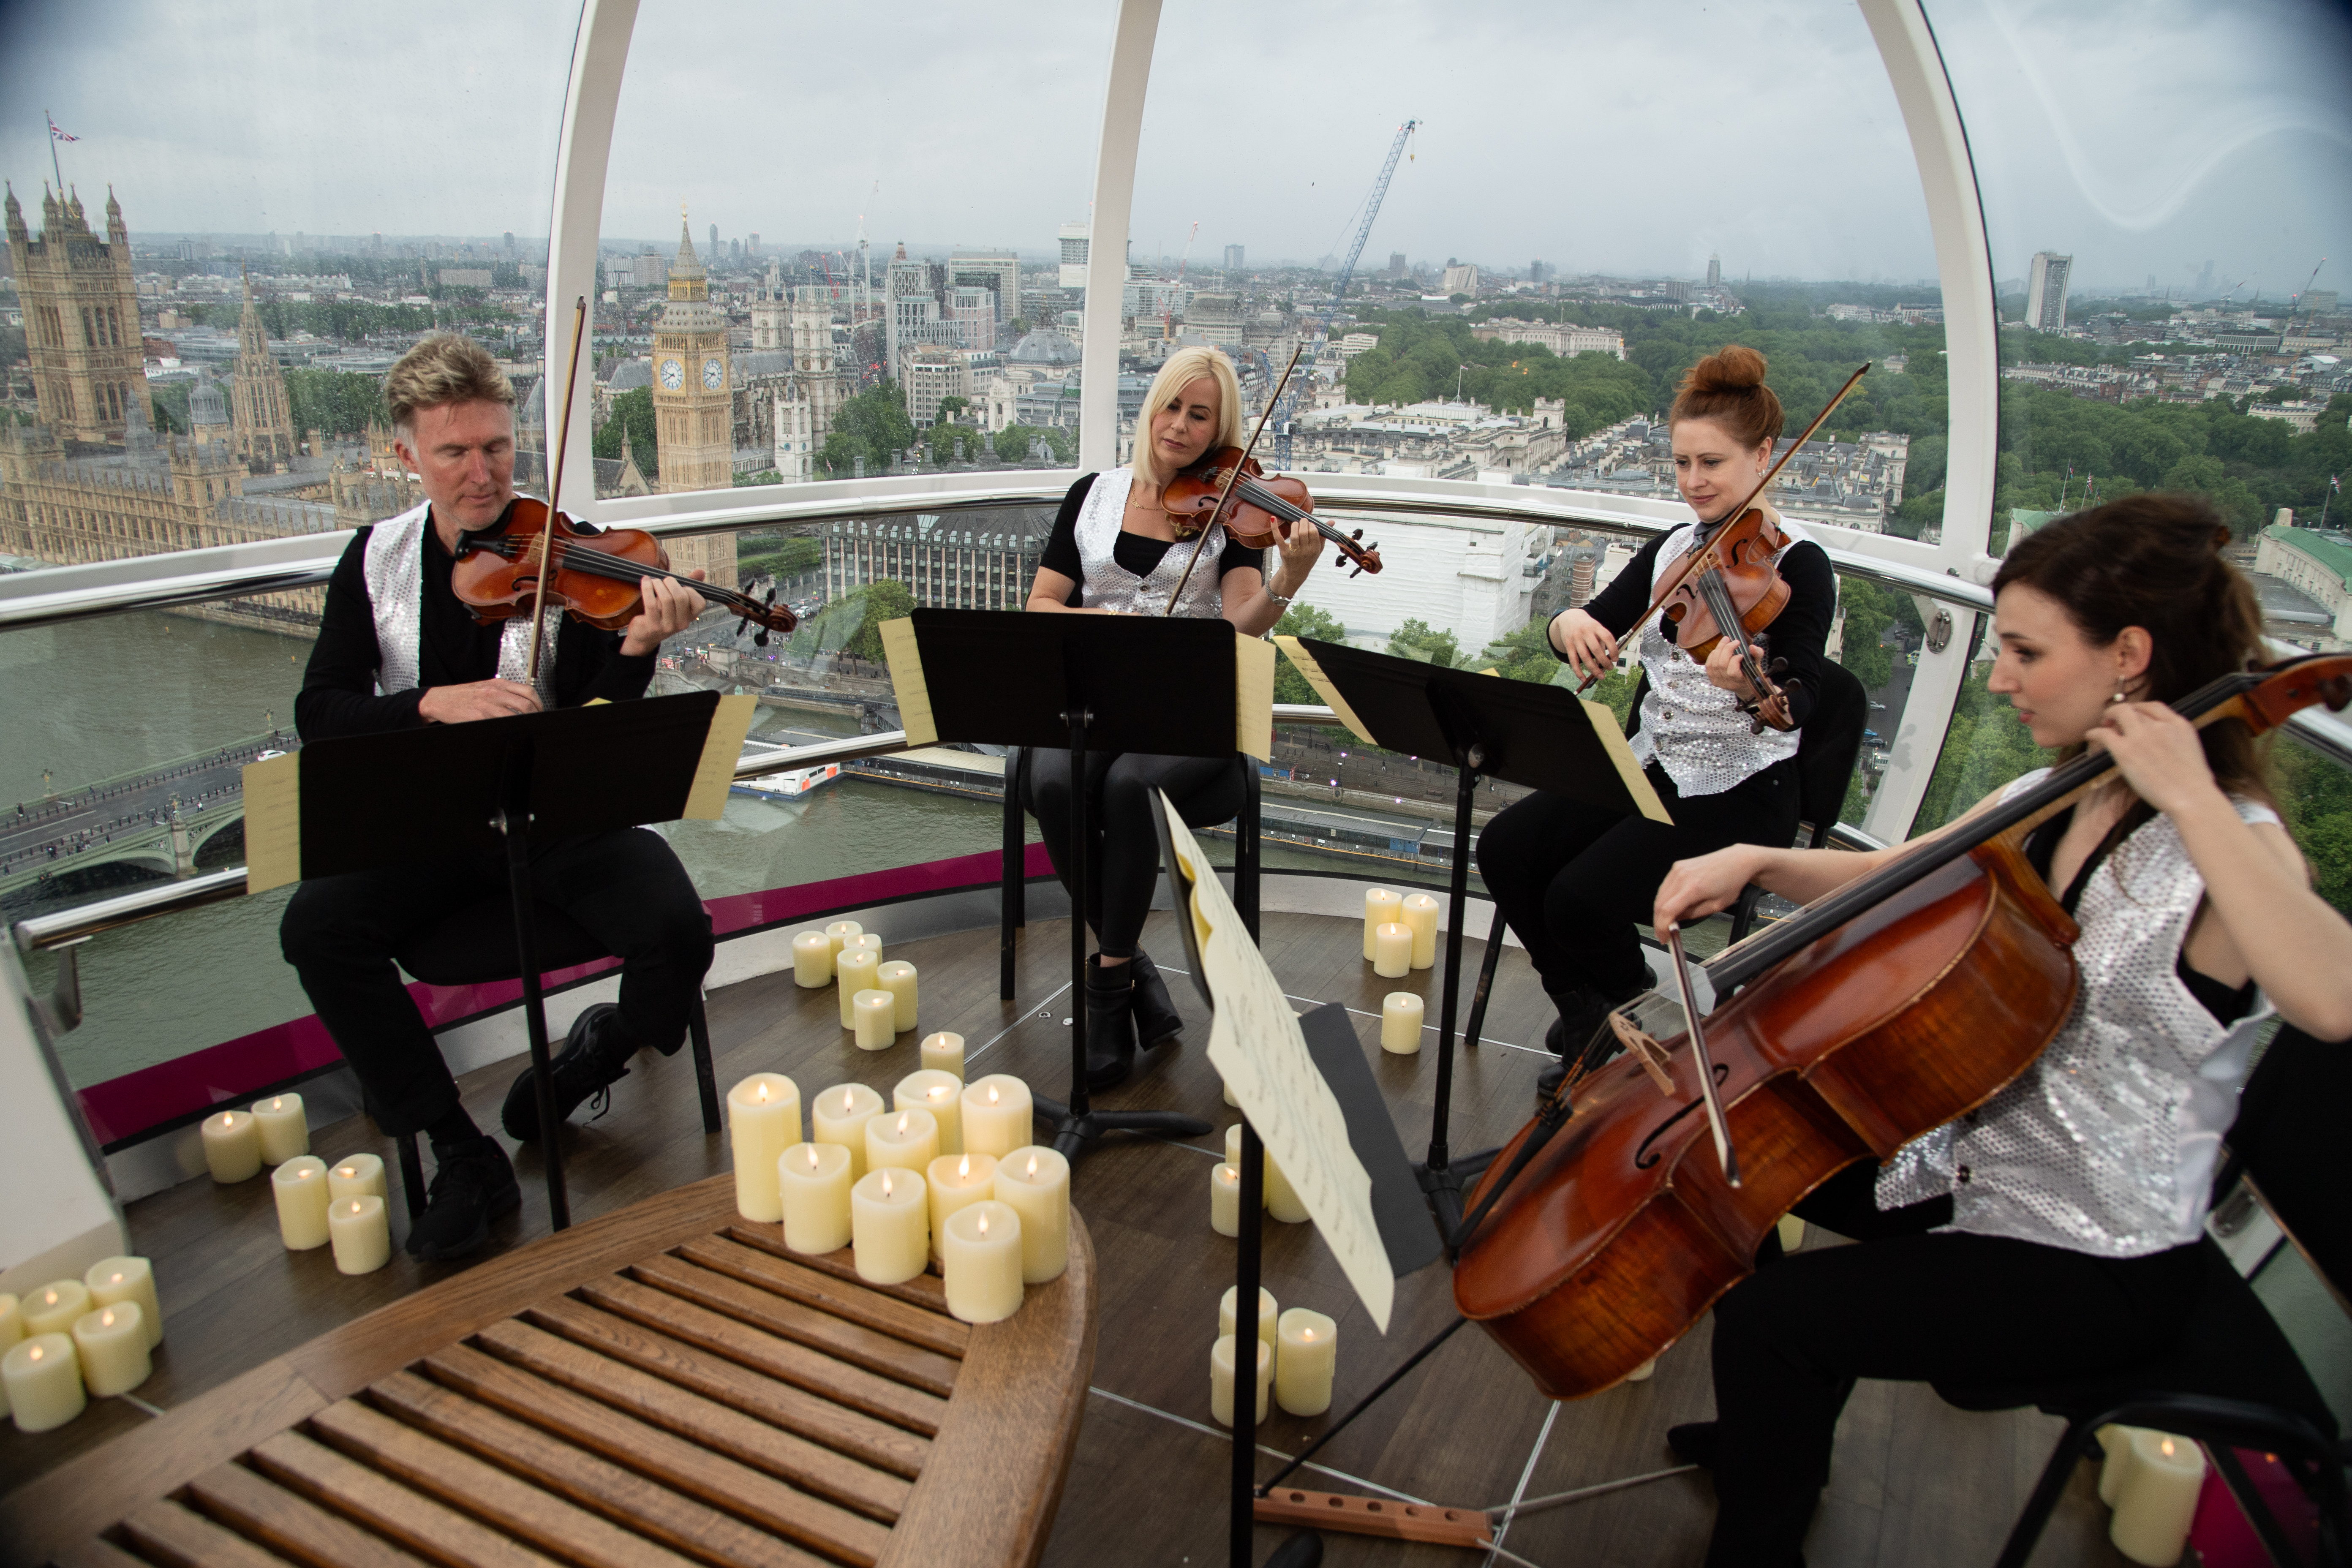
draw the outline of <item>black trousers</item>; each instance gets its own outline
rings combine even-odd
[[[1240,811],[1245,795],[1244,757],[1221,759],[1087,752],[1086,755],[1089,838],[1087,863],[1092,883],[1082,901],[1101,952],[1116,958],[1132,957],[1148,915],[1160,865],[1154,794],[1165,792],[1188,826],[1204,826],[1230,819]],[[1070,880],[1069,856],[1073,819],[1070,756],[1068,751],[1038,749],[1028,753],[1027,807],[1035,817],[1057,875],[1078,908],[1082,900]]]
[[[1877,1166],[1866,1160],[1834,1176],[1794,1211],[1858,1245],[1812,1249],[1769,1263],[1717,1302],[1712,1352],[1720,1448],[1714,1473],[1719,1509],[1706,1562],[1713,1568],[1783,1568],[1801,1562],[1803,1540],[1828,1476],[1834,1426],[1855,1380],[1948,1381],[2005,1386],[2074,1378],[2152,1357],[2176,1340],[2197,1297],[2206,1242],[2121,1260],[2006,1238],[1927,1230],[1950,1221],[1948,1197],[1880,1215],[1871,1201]]]
[[[1500,812],[1478,837],[1475,863],[1511,930],[1518,934],[1548,992],[1557,996],[1581,984],[1618,1000],[1649,987],[1649,973],[1633,924],[1649,921],[1657,889],[1673,863],[1738,843],[1789,845],[1794,837],[1800,810],[1794,760],[1775,763],[1722,794],[1685,797],[1654,762],[1645,773],[1675,824],[1670,826],[1538,791]]]
[[[296,890],[281,922],[281,947],[322,1021],[358,1078],[382,1130],[390,1136],[419,1131],[460,1102],[457,1089],[431,1033],[402,983],[391,956],[457,910],[494,897],[505,903],[509,879],[502,859],[438,861],[307,881]],[[531,884],[536,901],[559,908],[624,961],[618,1005],[636,1044],[673,1053],[683,1039],[691,1008],[714,952],[709,919],[688,875],[665,839],[647,830],[629,829],[549,843],[531,853]]]

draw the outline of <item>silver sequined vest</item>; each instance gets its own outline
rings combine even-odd
[[[1075,524],[1075,536],[1082,564],[1085,606],[1133,614],[1163,615],[1190,562],[1198,556],[1174,615],[1194,618],[1213,618],[1223,612],[1219,572],[1226,534],[1222,524],[1213,526],[1189,546],[1181,541],[1171,544],[1151,574],[1139,577],[1115,561],[1114,552],[1133,478],[1131,468],[1101,472],[1091,486]]]
[[[425,531],[431,526],[429,502],[373,526],[363,551],[363,575],[370,596],[379,653],[376,689],[379,696],[415,689],[419,683],[422,629],[422,563]],[[530,621],[520,616],[507,622],[501,637],[497,679],[524,681],[529,665]],[[537,686],[543,706],[554,707],[551,681],[554,646],[563,612],[550,610],[543,633],[547,648]]]
[[[2226,1027],[2192,996],[2175,972],[2181,946],[2205,889],[2169,817],[2158,816],[2136,830],[2092,872],[2074,912],[2081,932],[2073,951],[2082,979],[2071,1016],[2026,1073],[1979,1110],[1903,1147],[1879,1173],[1875,1199],[1882,1211],[1950,1193],[1955,1229],[2120,1258],[2149,1254],[2198,1239],[2221,1141],[2234,1117],[2253,1038],[2273,1010],[2260,993],[2249,1016]],[[2235,807],[2248,823],[2277,823],[2269,808],[2241,799]],[[2046,776],[2041,769],[2009,785],[2005,799]]]
[[[1738,698],[1707,680],[1705,659],[1694,659],[1658,629],[1663,615],[1651,615],[1642,631],[1636,652],[1648,678],[1638,731],[1630,739],[1633,756],[1644,768],[1654,758],[1685,797],[1721,794],[1799,750],[1801,731],[1780,731],[1768,726],[1759,733],[1751,733],[1752,717],[1742,711]],[[1691,542],[1696,524],[1685,524],[1666,537],[1655,558],[1651,595]],[[1782,518],[1778,524],[1789,542],[1780,554],[1810,537],[1798,526]]]

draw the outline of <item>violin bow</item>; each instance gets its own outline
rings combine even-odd
[[[1230,469],[1223,488],[1211,514],[1212,523],[1221,515],[1239,480],[1303,351],[1303,341],[1294,348],[1294,353],[1268,398],[1248,444]],[[1201,552],[1197,543],[1162,615],[1172,616]],[[1204,526],[1202,538],[1204,543],[1206,530]]]
[[[577,364],[584,330],[585,299],[583,294],[576,298],[574,324],[567,367],[567,377],[560,424],[555,463],[550,474],[548,520],[541,532],[526,680],[535,687],[540,668],[544,637],[547,587],[550,583],[552,541],[557,527],[558,509],[576,381]]]
[[[1796,440],[1767,470],[1745,499],[1723,514],[1719,521],[1739,517],[1763,495],[1784,467],[1802,449],[1871,368],[1867,363],[1855,370],[1842,387]],[[1617,639],[1611,663],[1622,657],[1625,648],[1699,564],[1706,548],[1702,544],[1686,552],[1671,577],[1626,634]],[[1578,689],[1579,693],[1590,689],[1600,677],[1591,674]],[[1727,635],[1738,635],[1736,626],[1719,628]]]

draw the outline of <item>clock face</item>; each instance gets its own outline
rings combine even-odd
[[[674,391],[678,389],[683,385],[684,374],[682,364],[677,359],[665,359],[661,364],[659,374],[662,386]]]
[[[706,360],[702,369],[702,377],[705,386],[711,390],[718,390],[722,384],[724,377],[724,366],[719,359],[713,357]]]

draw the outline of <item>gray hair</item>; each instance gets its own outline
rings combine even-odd
[[[418,411],[459,402],[482,401],[513,406],[517,400],[512,384],[483,347],[468,336],[443,332],[423,340],[401,357],[385,377],[384,396],[394,427],[404,433],[412,432]]]

